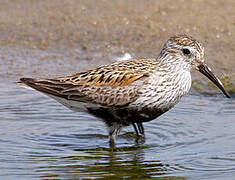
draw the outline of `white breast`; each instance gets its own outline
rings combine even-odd
[[[140,97],[134,102],[129,105],[131,106],[139,109],[146,108],[155,109],[168,110],[174,106],[179,101],[181,97],[189,92],[191,85],[191,75],[189,71],[181,70],[180,72],[178,71],[165,74],[167,73],[163,71],[158,71],[154,73],[140,90]]]

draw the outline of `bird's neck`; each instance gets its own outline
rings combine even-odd
[[[186,62],[180,63],[177,62],[178,60],[171,58],[173,57],[168,57],[168,60],[163,59],[159,59],[159,65],[156,69],[153,76],[153,80],[154,78],[157,86],[161,85],[166,87],[163,88],[171,88],[172,91],[176,91],[174,92],[177,93],[177,96],[181,97],[189,92],[191,85],[191,67],[188,67],[187,63]],[[155,80],[158,79],[159,79],[159,83],[158,81]]]

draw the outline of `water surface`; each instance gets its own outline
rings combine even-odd
[[[146,143],[136,143],[132,127],[128,127],[123,130],[117,140],[116,145],[117,147],[113,152],[109,147],[107,132],[106,128],[103,123],[96,118],[85,113],[73,112],[55,101],[40,93],[19,87],[18,85],[11,82],[1,81],[0,88],[0,162],[0,175],[1,179],[28,179],[37,178],[54,179],[93,178],[118,177],[146,179],[147,178],[165,178],[174,177],[174,179],[232,179],[235,175],[235,98],[227,99],[220,95],[216,96],[190,95],[186,96],[175,108],[157,119],[145,124],[146,134]]]

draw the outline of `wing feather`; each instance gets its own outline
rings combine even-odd
[[[151,64],[149,62],[153,63],[153,61],[148,61],[145,59],[141,60],[134,60],[127,62],[119,62],[109,65],[102,66],[95,69],[80,73],[69,76],[52,79],[41,79],[37,80],[30,78],[20,78],[21,82],[35,89],[44,93],[49,94],[60,97],[70,100],[93,103],[100,104],[106,106],[124,106],[132,102],[138,98],[138,91],[140,87],[140,83],[144,81],[145,77],[148,77],[151,72]],[[145,71],[147,67],[148,71]]]
[[[110,65],[106,65],[84,72],[83,72],[69,76],[63,77],[56,79],[62,82],[68,82],[77,85],[87,84],[88,85],[95,85],[100,86],[107,85],[116,87],[119,86],[124,86],[128,85],[141,78],[145,76],[148,76],[155,67],[155,61],[152,60],[154,59],[135,59],[137,60],[118,62],[114,63]]]

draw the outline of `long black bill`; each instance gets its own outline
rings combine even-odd
[[[225,89],[222,83],[212,72],[208,66],[204,63],[202,63],[199,67],[198,65],[199,71],[200,72],[212,81],[224,94],[227,98],[230,98],[230,96],[226,90]]]

